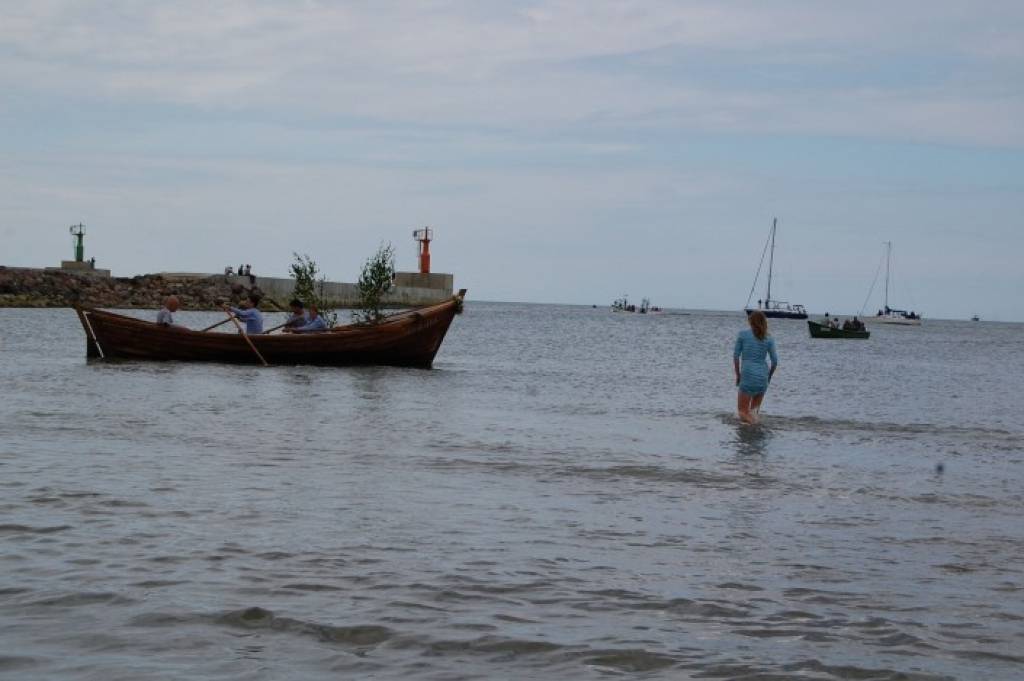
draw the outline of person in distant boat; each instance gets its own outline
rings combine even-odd
[[[747,317],[750,328],[740,331],[735,341],[733,354],[736,385],[738,390],[737,395],[737,407],[740,420],[745,423],[753,424],[759,421],[759,410],[770,381],[778,366],[778,358],[774,339],[769,335],[767,318],[762,311],[754,311]],[[771,363],[770,368],[765,357],[770,357]]]
[[[309,319],[307,323],[301,326],[290,328],[286,328],[285,331],[291,333],[317,333],[326,331],[328,328],[325,320],[320,316],[316,305],[310,305],[308,312]]]
[[[225,306],[236,318],[245,322],[246,326],[246,332],[248,335],[259,334],[263,333],[263,317],[261,312],[258,307],[261,297],[250,294],[247,300],[243,301],[240,308]]]
[[[284,325],[285,329],[295,328],[306,325],[309,321],[309,316],[305,309],[302,301],[297,299],[292,299],[289,304],[291,314],[286,321]]]
[[[863,321],[859,320],[857,316],[854,316],[852,322],[852,328],[855,330],[862,331],[865,327]]]
[[[175,327],[182,328],[175,324],[173,318],[173,313],[179,309],[180,305],[179,299],[173,295],[165,297],[163,308],[157,313],[156,324],[165,327]]]

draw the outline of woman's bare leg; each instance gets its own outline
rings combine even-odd
[[[744,423],[754,423],[754,417],[751,411],[751,403],[752,397],[741,391],[737,391],[737,410],[740,421]]]
[[[753,417],[754,422],[759,421],[759,414],[762,402],[766,393],[761,393],[760,395],[752,396],[751,399],[750,407]]]

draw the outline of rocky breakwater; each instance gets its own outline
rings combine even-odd
[[[143,275],[127,278],[112,277],[104,278],[58,270],[50,270],[0,267],[0,307],[69,307],[77,304],[89,307],[112,308],[160,308],[165,297],[172,294],[178,296],[183,309],[215,309],[223,302],[238,302],[251,290],[230,282],[223,275],[192,279],[167,279],[159,275]]]

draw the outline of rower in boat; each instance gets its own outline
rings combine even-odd
[[[298,299],[292,299],[289,304],[291,314],[286,321],[284,325],[285,330],[304,326],[309,323],[309,315],[305,310],[303,302]]]
[[[177,296],[171,295],[165,298],[163,308],[157,313],[156,324],[163,327],[169,328],[173,327],[184,328],[179,325],[174,324],[173,315],[180,307],[180,302]]]
[[[288,333],[297,333],[301,334],[310,333],[318,333],[326,331],[328,328],[325,320],[320,316],[316,305],[310,305],[309,310],[309,318],[308,323],[300,326],[289,328],[283,330]]]
[[[242,302],[240,308],[225,306],[236,318],[245,322],[247,335],[261,334],[263,331],[263,317],[261,312],[258,307],[260,301],[260,297],[254,294],[250,294],[247,299]]]

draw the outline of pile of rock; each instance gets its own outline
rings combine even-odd
[[[159,275],[144,275],[128,278],[101,278],[57,270],[0,267],[0,307],[67,307],[77,304],[90,307],[113,308],[159,308],[167,295],[177,295],[184,309],[215,309],[223,302],[237,302],[251,291],[246,287],[230,283],[224,275],[193,279],[166,279]]]

